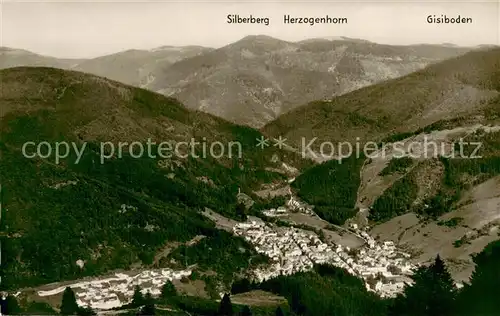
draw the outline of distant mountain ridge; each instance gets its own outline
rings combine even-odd
[[[163,46],[149,50],[129,50],[84,61],[80,63],[72,69],[105,77],[131,85],[141,87],[147,85],[153,78],[151,77],[157,67],[167,67],[183,59],[195,56],[213,50],[210,48],[195,46],[178,47],[170,46]]]
[[[0,47],[0,69],[10,68],[23,66],[44,67],[54,67],[58,68],[67,69],[71,68],[77,65],[86,59],[66,59],[58,58],[37,54],[23,49],[19,49],[6,47]]]
[[[460,55],[472,49],[434,45],[391,46],[373,43],[366,41],[346,38],[339,40],[312,39],[298,42],[289,42],[262,35],[244,37],[239,41],[195,57],[185,59],[155,73],[155,79],[145,88],[178,98],[189,107],[205,111],[237,123],[260,127],[282,114],[310,101],[327,99],[385,80],[401,76],[423,68],[429,64]]]
[[[445,45],[421,45],[399,46],[377,44],[364,40],[344,37],[316,38],[295,42],[290,42],[263,35],[252,35],[218,49],[195,46],[176,47],[164,46],[149,50],[130,50],[86,60],[62,60],[19,50],[15,53],[0,51],[0,69],[21,66],[45,66],[83,71],[178,98],[187,107],[216,115],[236,123],[257,127],[261,127],[284,113],[310,101],[328,99],[385,80],[405,75],[423,68],[430,64],[461,55],[472,49]]]
[[[158,67],[167,67],[172,64],[185,58],[196,56],[198,54],[212,50],[211,48],[196,46],[164,46],[148,50],[130,49],[125,51],[89,59],[64,59],[41,55],[24,50],[4,47],[0,51],[0,69],[2,69],[25,66],[38,67],[51,67],[81,71],[104,77],[127,84],[139,87],[148,83],[151,78],[151,73]]]

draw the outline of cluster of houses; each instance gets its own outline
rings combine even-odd
[[[291,191],[289,191],[290,195],[291,195],[290,199],[286,202],[286,206],[281,206],[276,208],[272,208],[268,210],[263,210],[263,214],[269,217],[275,217],[286,216],[289,211],[298,212],[310,215],[316,215],[313,211],[311,206],[304,202],[294,197]]]
[[[271,264],[252,271],[257,282],[281,275],[289,275],[297,272],[310,270],[316,264],[327,263],[342,268],[364,280],[368,290],[373,291],[384,297],[393,297],[403,289],[406,283],[411,283],[410,276],[416,267],[408,261],[409,255],[397,250],[393,242],[389,241],[379,244],[364,231],[357,231],[358,235],[362,236],[366,242],[364,246],[354,249],[336,244],[324,243],[314,232],[296,228],[273,225],[257,219],[253,219],[246,222],[236,224],[233,228],[234,233],[244,238],[255,247],[256,251],[265,255],[271,259]]]
[[[302,201],[297,198],[295,198],[290,189],[289,191],[290,195],[291,195],[289,200],[287,201],[286,206],[288,209],[292,211],[304,213],[310,215],[316,215],[313,211],[313,207],[310,205]]]
[[[359,234],[366,242],[365,246],[359,249],[356,254],[356,260],[353,265],[353,269],[355,273],[366,281],[367,289],[374,291],[384,296],[393,297],[402,291],[406,285],[413,283],[411,276],[418,266],[410,262],[411,255],[397,249],[393,241],[385,241],[381,243],[377,243],[369,234],[364,231],[358,231]]]
[[[181,279],[190,275],[192,271],[188,270],[175,271],[170,269],[159,269],[155,270],[146,270],[134,275],[130,275],[122,273],[117,273],[112,277],[101,279],[75,283],[59,287],[55,289],[44,291],[38,291],[38,296],[52,296],[63,292],[66,287],[71,287],[75,293],[78,305],[84,307],[90,307],[94,309],[108,309],[121,306],[131,301],[135,286],[139,286],[143,294],[150,292],[153,296],[161,294],[161,287],[168,281]]]

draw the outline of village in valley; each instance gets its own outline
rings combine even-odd
[[[271,265],[252,271],[257,282],[281,275],[287,275],[311,269],[316,264],[329,264],[342,268],[364,280],[368,290],[375,292],[383,297],[393,297],[402,291],[406,283],[412,283],[411,276],[416,266],[410,262],[410,254],[398,250],[392,240],[378,243],[364,230],[358,228],[357,224],[351,224],[350,231],[365,241],[363,245],[352,249],[348,246],[323,241],[315,232],[291,226],[283,226],[267,223],[257,218],[251,218],[246,222],[236,224],[233,229],[235,234],[243,237],[254,246],[257,251],[269,257],[272,261]],[[301,212],[313,216],[315,215],[311,207],[302,202],[292,195],[286,206],[268,210],[262,212],[269,217],[283,217],[289,212]]]
[[[256,251],[270,258],[270,264],[260,266],[247,273],[253,280],[259,282],[282,275],[287,275],[312,269],[315,264],[328,264],[345,269],[346,271],[363,279],[368,290],[376,293],[383,297],[393,297],[402,291],[405,285],[412,282],[410,277],[416,266],[410,263],[410,255],[397,249],[392,240],[378,243],[364,230],[358,228],[356,224],[350,224],[349,232],[365,242],[359,247],[351,247],[323,239],[315,231],[289,225],[281,225],[251,216],[244,222],[233,222],[232,231],[235,235],[242,237],[254,247]],[[144,294],[148,292],[155,296],[160,294],[162,285],[168,281],[179,280],[190,276],[192,272],[189,268],[177,271],[167,268],[144,271],[134,274],[118,273],[110,277],[70,284],[53,289],[37,291],[38,296],[45,297],[62,293],[66,286],[70,286],[75,292],[79,306],[103,310],[118,307],[131,302],[135,286],[139,286]],[[311,207],[292,195],[285,206],[261,211],[268,218],[282,218],[291,213],[299,213],[309,216],[316,216]]]
[[[219,227],[245,239],[257,252],[264,255],[270,259],[268,263],[253,268],[247,272],[248,277],[254,281],[260,282],[282,275],[287,275],[310,270],[317,264],[328,264],[344,269],[349,273],[363,279],[367,290],[374,292],[383,297],[394,297],[404,289],[405,285],[412,283],[411,275],[417,267],[411,261],[411,256],[397,248],[393,241],[376,241],[368,232],[368,227],[359,228],[353,221],[343,227],[331,225],[321,227],[317,224],[305,225],[303,220],[296,221],[297,216],[324,222],[314,211],[314,207],[300,200],[292,191],[289,185],[277,189],[288,199],[283,206],[258,211],[262,216],[249,216],[243,223],[227,219],[212,211],[226,223],[226,227]],[[51,289],[46,287],[36,292],[40,298],[61,294],[68,285],[74,290],[78,305],[101,310],[119,307],[131,302],[135,287],[139,286],[142,292],[156,296],[160,294],[162,285],[168,281],[179,280],[190,276],[192,267],[187,267],[183,270],[175,270],[167,268],[142,270],[134,273],[126,272],[90,280],[81,281]],[[254,202],[250,197],[239,190],[236,199],[248,209]],[[134,206],[122,204],[119,214],[138,210]],[[335,229],[344,231],[335,238],[325,238],[324,232],[336,234]],[[82,268],[84,263],[79,260],[75,263]],[[349,243],[348,239],[356,239],[356,243]],[[291,178],[288,183],[295,181]]]

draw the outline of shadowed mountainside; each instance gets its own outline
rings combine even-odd
[[[238,126],[208,114],[188,110],[175,99],[92,75],[51,68],[20,67],[0,71],[2,83],[1,108],[1,160],[0,175],[2,179],[2,240],[4,264],[2,287],[16,288],[99,274],[115,269],[150,265],[155,253],[169,242],[189,240],[199,235],[207,236],[209,246],[221,238],[226,239],[224,252],[228,254],[246,249],[241,261],[233,261],[225,267],[212,267],[219,273],[235,273],[246,267],[249,257],[254,254],[243,241],[219,230],[199,212],[207,207],[232,218],[236,213],[238,188],[247,193],[260,188],[260,184],[287,178],[286,170],[280,170],[284,162],[300,168],[305,162],[291,154],[271,148],[256,151],[255,140],[262,134],[250,128]],[[192,140],[208,146],[219,141],[225,148],[222,157],[213,156],[199,144],[194,151],[184,143],[178,151],[162,150],[163,156],[158,152],[160,142],[167,142],[172,146]],[[53,146],[52,154],[45,158],[26,158],[21,150],[26,142],[34,142],[33,147],[27,147],[28,154],[34,153],[36,144],[47,142]],[[67,142],[72,151],[57,163],[55,155],[56,142]],[[137,145],[131,153],[128,146],[123,147],[121,156],[118,151],[119,142],[140,142],[145,150],[141,156]],[[105,143],[108,150],[114,143],[115,153],[101,163],[101,153],[110,154],[109,150],[102,151],[100,145]],[[73,147],[84,149],[79,161]],[[86,263],[81,269],[75,262],[80,259]],[[147,149],[148,138],[157,145]],[[220,146],[216,146],[214,155],[220,155]],[[240,145],[242,156],[238,156]]]

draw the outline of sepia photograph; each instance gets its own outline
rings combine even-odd
[[[284,1],[54,0],[0,0],[0,315],[37,315],[360,316],[499,316],[500,306],[497,289],[500,284],[500,2],[493,0]]]

